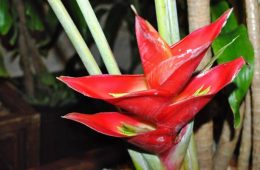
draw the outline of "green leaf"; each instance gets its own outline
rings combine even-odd
[[[4,62],[4,61],[1,51],[0,52],[0,77],[8,77],[9,75],[5,67]]]
[[[37,10],[33,4],[32,2],[34,1],[25,1],[25,10],[26,20],[26,24],[29,29],[33,31],[43,31],[44,29],[44,25]]]
[[[221,64],[235,59],[241,56],[243,56],[249,66],[244,66],[239,73],[236,78],[233,82],[236,87],[230,95],[228,99],[229,103],[234,115],[234,126],[237,127],[240,125],[240,115],[239,111],[240,105],[244,98],[250,86],[253,77],[254,63],[254,54],[252,45],[248,37],[247,31],[245,25],[239,25],[233,12],[227,22],[225,27],[224,27],[220,36],[213,42],[212,46],[214,54],[216,55],[222,47],[229,43],[233,39],[237,37],[236,41],[235,41],[226,48],[217,59],[217,63]],[[211,7],[211,16],[213,21],[217,19],[223,12],[230,8],[229,4],[225,0],[221,0],[220,2],[215,5]]]
[[[12,33],[9,39],[9,44],[12,46],[14,46],[17,41],[18,37],[18,27],[17,23],[14,23],[13,30],[12,28]]]
[[[227,44],[222,47],[222,48],[217,51],[217,52],[212,58],[202,71],[204,71],[204,72],[208,70],[212,67],[215,62],[219,57],[225,50],[225,49],[231,45],[238,37],[235,38]]]
[[[244,66],[239,73],[233,83],[237,86],[236,87],[229,97],[229,102],[232,110],[234,114],[234,127],[238,127],[240,123],[240,116],[239,109],[240,105],[246,94],[248,89],[249,89],[253,76],[254,64],[254,54],[252,44],[251,44],[247,34],[247,30],[245,26],[241,25],[234,30],[228,33],[223,34],[216,39],[212,46],[214,54],[218,53],[219,50],[226,44],[236,37],[239,36],[236,41],[229,46],[219,57],[217,61],[219,64],[227,62],[235,59],[241,56],[243,56],[249,66]]]
[[[43,72],[45,73],[41,73],[38,78],[39,78],[39,81],[43,84],[47,86],[50,86],[55,84],[56,82],[56,81],[55,77],[51,74],[47,72]]]
[[[12,25],[13,21],[13,20],[12,16],[10,12],[10,8],[9,1],[7,0],[0,0],[0,35],[6,35],[9,31]]]
[[[230,9],[230,8],[229,4],[224,0],[221,0],[220,2],[215,5],[211,6],[211,17],[212,21],[214,21],[222,15],[220,14],[223,14],[226,10]],[[234,14],[235,13],[231,13],[231,15],[230,15],[228,20],[225,26],[222,30],[222,33],[227,33],[237,28],[238,27],[238,23],[236,18]]]

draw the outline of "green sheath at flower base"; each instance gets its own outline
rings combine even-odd
[[[120,71],[113,55],[112,51],[109,46],[101,27],[93,10],[88,0],[77,0],[77,2],[82,13],[94,39],[96,43],[102,58],[104,62],[109,73],[110,74],[120,74]]]
[[[91,75],[101,74],[101,72],[93,56],[90,51],[79,32],[72,20],[61,1],[62,0],[48,0],[49,3],[56,15],[63,27],[68,36],[77,52],[79,55],[84,65],[88,71]]]

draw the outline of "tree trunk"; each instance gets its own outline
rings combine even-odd
[[[214,170],[227,170],[228,167],[231,159],[233,155],[239,136],[241,129],[242,125],[241,125],[235,129],[234,129],[232,124],[231,126],[227,120],[225,120],[224,123],[220,139],[216,152],[214,156]],[[245,110],[245,103],[243,102],[240,107],[240,112],[241,120],[243,120],[243,118]],[[234,134],[232,134],[232,131],[234,131]]]
[[[258,4],[257,0],[245,0],[246,9],[247,23],[248,30],[249,36],[254,48],[255,58],[255,67],[254,76],[252,84],[252,94],[253,114],[253,170],[259,170],[260,168],[260,57],[259,59],[260,51],[260,34],[259,21],[258,8]]]
[[[26,32],[25,13],[23,3],[21,0],[14,0],[12,1],[18,13],[19,20],[18,29],[19,27],[19,32],[18,43],[20,56],[21,60],[20,59],[22,69],[24,74],[24,83],[26,94],[31,97],[35,96],[34,95],[34,87],[33,74],[31,70],[32,67],[31,60],[28,55],[30,52],[28,51],[26,37],[24,33],[25,32]]]
[[[245,113],[243,123],[243,128],[242,132],[241,143],[239,152],[238,163],[238,170],[248,170],[249,168],[249,162],[251,151],[252,141],[251,143],[252,134],[251,136],[252,131],[251,116],[251,97],[249,91],[248,93],[245,100]]]
[[[213,166],[212,162],[213,158],[213,123],[214,122],[210,121],[201,126],[198,130],[195,135],[195,138],[197,146],[197,152],[199,163],[201,170],[211,170]],[[191,32],[201,27],[210,23],[210,1],[208,0],[189,0],[187,1],[188,5],[188,11],[189,31]],[[203,68],[209,61],[211,57],[211,55],[209,51],[202,61],[198,68],[199,69]]]

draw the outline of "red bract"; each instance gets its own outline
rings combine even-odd
[[[176,137],[184,126],[211,100],[216,93],[233,80],[236,75],[245,62],[242,57],[235,60],[218,66],[208,71],[193,76],[194,71],[202,59],[213,40],[217,37],[230,14],[231,10],[229,10],[220,17],[216,22],[195,31],[173,46],[169,46],[149,23],[140,17],[136,16],[136,33],[138,45],[144,69],[144,75],[102,75],[79,77],[77,78],[60,76],[59,79],[75,90],[89,97],[101,99],[120,107],[127,111],[127,113],[120,113],[114,112],[93,114],[93,115],[73,113],[64,116],[64,118],[70,119],[81,123],[101,133],[116,137],[125,137],[130,142],[146,150],[160,155],[166,158],[168,153],[178,141]]]

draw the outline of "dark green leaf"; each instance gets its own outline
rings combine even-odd
[[[44,29],[44,25],[42,21],[38,12],[36,11],[38,11],[35,7],[32,2],[34,1],[25,1],[25,8],[26,20],[26,24],[29,29],[33,31],[43,31]]]
[[[5,67],[4,62],[4,61],[1,51],[0,52],[0,77],[8,77],[9,75]]]
[[[219,3],[211,7],[211,15],[212,21],[214,21],[219,17],[227,10],[231,7],[229,5],[225,0],[221,0]],[[233,30],[238,27],[238,23],[236,18],[233,12],[232,12],[228,20],[228,21],[225,26],[222,30],[222,33],[227,33]]]
[[[9,39],[9,44],[12,46],[14,46],[17,41],[18,37],[18,26],[15,22],[12,31],[13,29],[13,31],[10,38]]]
[[[7,0],[0,0],[0,35],[6,35],[9,31],[12,25],[13,21],[13,19],[10,12],[10,8],[9,1]]]
[[[216,62],[220,63],[218,64],[227,62],[233,60],[238,57],[243,56],[246,61],[249,65],[244,66],[237,76],[234,82],[236,86],[235,90],[232,92],[228,99],[232,110],[234,114],[234,125],[235,127],[239,126],[240,122],[240,116],[239,109],[240,105],[246,94],[248,89],[249,88],[253,77],[254,57],[253,48],[248,38],[246,27],[243,25],[241,25],[234,30],[228,33],[223,34],[216,39],[212,46],[214,54],[215,54],[226,44],[236,37],[239,36],[236,41],[229,46],[221,55]]]

